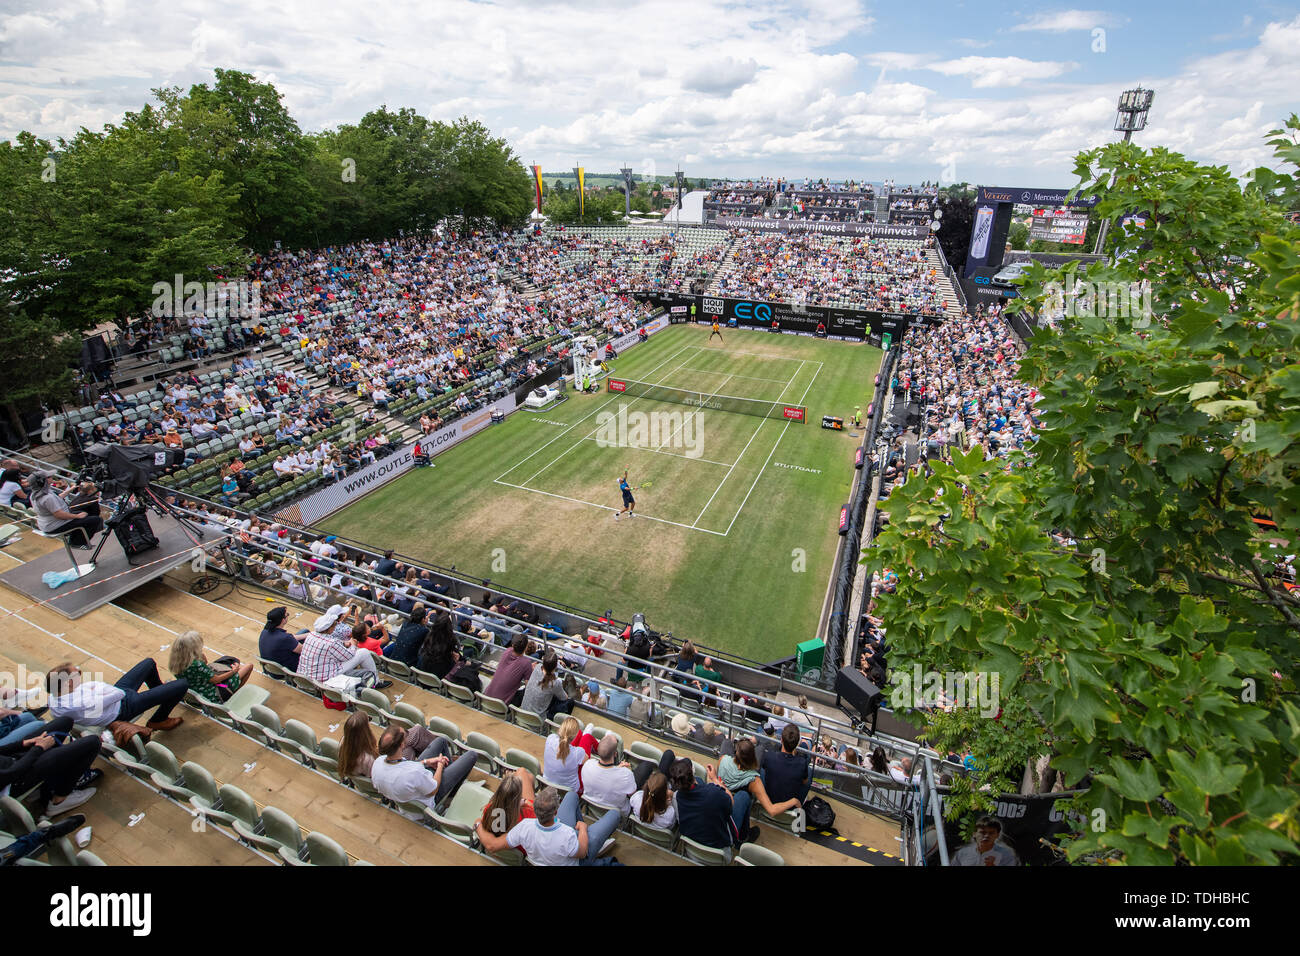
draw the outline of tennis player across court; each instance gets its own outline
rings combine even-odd
[[[635,501],[630,484],[628,482],[628,472],[625,468],[623,475],[619,481],[619,487],[622,495],[623,509],[613,514],[616,521],[622,513],[626,512],[629,517],[634,516]]]

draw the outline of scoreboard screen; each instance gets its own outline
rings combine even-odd
[[[1030,240],[1037,240],[1080,245],[1084,244],[1088,221],[1087,211],[1080,212],[1067,207],[1033,209],[1029,236]]]

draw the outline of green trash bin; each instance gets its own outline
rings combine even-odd
[[[824,663],[825,647],[825,642],[819,639],[811,639],[796,645],[796,658],[797,672],[802,675],[809,669],[821,669]]]

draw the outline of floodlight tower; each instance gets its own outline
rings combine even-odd
[[[1149,111],[1154,98],[1154,91],[1139,87],[1121,92],[1113,128],[1124,133],[1123,142],[1130,142],[1133,133],[1146,128]],[[1093,254],[1101,253],[1109,229],[1110,220],[1102,220]]]
[[[1143,130],[1147,124],[1148,113],[1154,98],[1154,91],[1139,87],[1134,89],[1124,91],[1120,96],[1113,129],[1124,132],[1124,141],[1129,143],[1133,132]]]

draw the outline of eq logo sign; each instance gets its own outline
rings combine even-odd
[[[741,320],[751,319],[762,322],[771,322],[772,314],[770,306],[764,303],[757,303],[742,302],[735,304],[733,311],[736,317]]]
[[[704,298],[703,303],[703,313],[711,315],[723,315],[725,304],[722,299],[710,298]]]
[[[983,276],[975,276],[973,280],[975,284],[981,284],[986,285],[990,283],[990,278]]]

